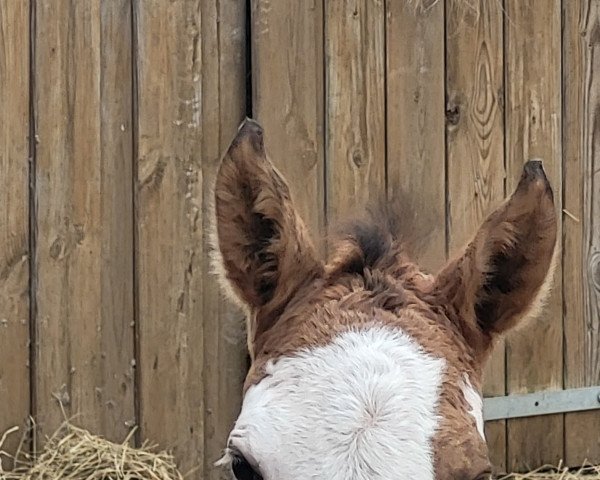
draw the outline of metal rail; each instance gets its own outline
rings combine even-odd
[[[501,397],[490,397],[484,399],[484,421],[534,416],[600,409],[600,386],[552,391],[544,391],[527,394],[510,395]]]

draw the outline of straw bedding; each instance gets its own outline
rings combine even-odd
[[[527,474],[511,474],[500,478],[499,480],[600,480],[600,466],[594,466],[588,465],[580,468],[571,470],[565,467],[560,466],[556,468],[548,466],[542,467],[534,471]]]
[[[155,447],[146,443],[140,448],[133,448],[129,445],[133,430],[122,443],[114,443],[93,434],[66,421],[62,426],[47,442],[43,450],[35,461],[20,449],[14,458],[2,450],[2,444],[8,435],[17,429],[12,429],[0,439],[0,460],[11,459],[16,465],[13,471],[4,471],[0,466],[0,480],[56,480],[60,479],[71,480],[183,480],[184,476],[179,472],[171,455],[163,451],[157,451]]]

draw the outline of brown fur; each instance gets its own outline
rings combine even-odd
[[[318,260],[302,221],[295,212],[287,184],[265,156],[262,129],[254,121],[246,120],[223,160],[215,188],[217,243],[223,258],[224,275],[249,312],[249,340],[253,361],[244,389],[262,380],[266,361],[292,355],[300,350],[329,343],[337,333],[378,323],[400,329],[415,339],[431,355],[444,358],[447,363],[439,405],[440,425],[434,440],[436,479],[473,479],[490,469],[485,442],[479,436],[462,392],[463,379],[466,374],[476,391],[480,391],[483,366],[498,336],[510,329],[532,309],[548,275],[556,239],[556,220],[551,189],[539,162],[528,162],[514,195],[487,219],[464,250],[433,277],[424,273],[410,259],[397,233],[398,222],[388,215],[369,215],[370,221],[360,220],[339,234],[333,242],[331,256],[326,265]]]
[[[313,245],[300,217],[295,213],[287,184],[281,175],[266,158],[262,136],[262,129],[255,122],[247,121],[241,126],[221,164],[215,186],[215,209],[217,242],[223,263],[223,269],[233,291],[245,305],[250,306],[248,328],[250,353],[253,358],[254,340],[269,329],[272,324],[298,289],[321,275],[323,267],[316,259]],[[260,313],[260,322],[253,318]]]

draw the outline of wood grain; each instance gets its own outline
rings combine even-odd
[[[203,191],[203,248],[208,252],[209,242],[208,234],[212,220],[210,209],[206,208],[212,200],[212,187],[221,156],[228,146],[244,116],[246,95],[245,86],[246,62],[245,2],[216,2],[204,0],[202,4],[202,68],[204,72],[201,86],[204,97],[202,104],[202,127],[199,133],[201,138]],[[228,472],[221,468],[217,468],[213,465],[222,455],[231,428],[239,412],[242,394],[242,388],[247,366],[247,354],[243,315],[222,299],[215,278],[209,274],[209,263],[204,255],[202,266],[202,275],[205,280],[202,289],[202,322],[204,329],[204,369],[202,373],[204,388],[204,471],[196,474],[200,478],[207,480],[229,480]]]
[[[300,213],[322,251],[323,245],[318,240],[323,231],[325,223],[324,150],[324,130],[323,95],[324,84],[323,61],[323,8],[321,2],[315,1],[298,2],[293,0],[252,0],[252,82],[253,114],[265,129],[265,138],[267,153],[289,182],[292,194]]]
[[[600,270],[600,173],[599,148],[600,134],[597,127],[599,121],[600,101],[600,1],[589,0],[580,2],[563,2],[563,110],[564,114],[563,133],[564,170],[563,175],[564,209],[568,213],[564,215],[563,280],[565,335],[565,388],[592,386],[600,384]],[[565,462],[569,465],[580,465],[584,462],[600,462],[600,411],[592,411],[565,415]]]
[[[36,2],[35,115],[38,136],[35,169],[37,226],[36,264],[37,343],[35,347],[36,411],[40,437],[51,432],[63,421],[59,401],[68,415],[81,414],[78,421],[85,426],[112,439],[122,440],[134,420],[133,351],[132,213],[131,202],[131,23],[129,1],[118,1],[101,3],[40,0]]]
[[[423,2],[417,8],[410,2],[386,0],[386,63],[387,171],[388,194],[392,197],[400,195],[405,201],[414,203],[406,208],[415,215],[414,226],[421,248],[415,251],[416,258],[426,269],[434,271],[442,266],[446,258],[445,144],[444,29],[444,2]]]
[[[202,468],[217,460],[230,424],[239,407],[243,344],[241,336],[231,330],[239,319],[225,309],[219,299],[215,279],[208,276],[207,233],[209,188],[225,145],[229,143],[242,117],[244,52],[239,48],[244,38],[242,12],[231,2],[214,3],[197,1],[164,2],[156,0],[136,4],[138,99],[138,145],[136,187],[136,245],[139,325],[140,417],[142,437],[158,441],[162,446],[172,449],[184,472],[199,466],[194,478],[203,478]],[[211,479],[221,474],[207,467]]]
[[[446,111],[450,114],[447,118],[447,186],[449,251],[451,256],[457,254],[476,232],[477,227],[503,200],[505,193],[503,98],[504,94],[503,61],[503,11],[495,2],[479,1],[476,10],[466,9],[464,0],[452,0],[446,4],[446,84],[447,100]],[[497,344],[484,374],[485,381],[483,389],[484,396],[503,396],[505,392],[505,358],[504,341]],[[486,434],[492,463],[497,471],[506,472],[506,422],[502,420],[486,423]]]
[[[29,151],[29,6],[27,2],[1,2],[0,7],[0,106],[0,203],[2,207],[0,215],[0,396],[3,400],[0,410],[0,433],[16,425],[23,426],[29,414],[30,400],[29,348],[29,255],[29,165],[28,161]],[[17,433],[1,448],[14,453],[19,437]],[[7,467],[8,461],[2,458],[2,466]]]
[[[204,448],[204,390],[202,381],[204,333],[202,318],[203,275],[202,186],[201,141],[200,131],[202,90],[201,49],[201,10],[199,1],[163,2],[158,0],[136,3],[138,99],[138,157],[136,161],[136,274],[138,290],[139,346],[139,414],[142,439],[152,439],[165,448],[172,449],[184,471],[202,464]]]
[[[326,153],[327,217],[330,222],[340,221],[347,214],[363,207],[370,200],[385,197],[385,29],[384,2],[380,0],[345,0],[336,2],[326,2],[325,21],[326,89]]]
[[[557,214],[561,215],[562,207],[561,185],[562,179],[561,144],[561,15],[559,0],[536,0],[528,2],[509,0],[506,5],[505,38],[506,85],[507,185],[508,194],[513,191],[521,174],[523,162],[535,157],[543,158],[545,170],[553,187]],[[548,305],[540,317],[509,335],[507,342],[507,393],[531,392],[546,389],[561,389],[563,385],[562,267],[559,263]],[[508,469],[520,471],[548,463],[557,464],[563,456],[563,415],[547,416],[509,420],[508,425]],[[557,249],[561,249],[562,228],[559,228]]]

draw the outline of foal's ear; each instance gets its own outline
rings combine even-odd
[[[436,278],[436,290],[447,307],[473,330],[485,334],[483,338],[488,340],[495,334],[503,333],[515,325],[522,317],[536,312],[550,287],[557,234],[557,223],[552,190],[539,159],[526,162],[518,187],[506,203],[490,215],[482,225],[472,241],[458,258],[448,264]],[[482,345],[489,346],[489,340]]]
[[[287,183],[266,156],[263,139],[263,130],[258,123],[246,118],[240,127],[221,163],[216,179],[214,199],[215,223],[215,257],[214,266],[225,290],[248,311],[256,316],[257,311],[273,313],[282,309],[302,285],[321,275],[322,266],[316,257],[314,248],[302,221],[294,208]]]

